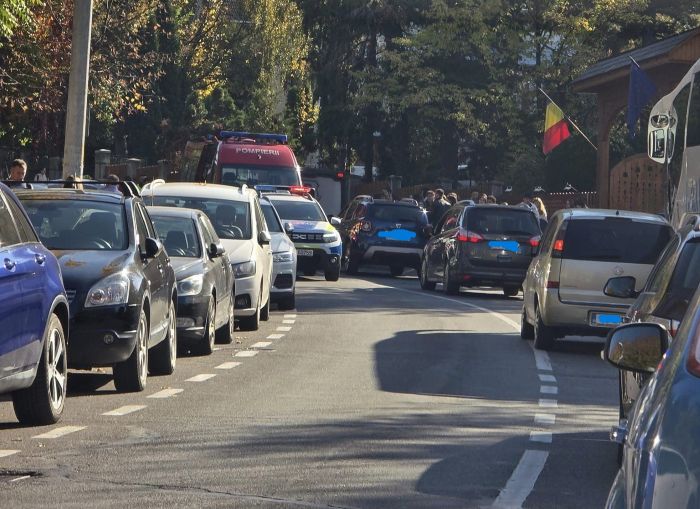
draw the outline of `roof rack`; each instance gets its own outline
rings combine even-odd
[[[220,132],[220,139],[229,140],[231,139],[239,141],[246,139],[251,139],[257,142],[275,142],[279,144],[288,144],[288,136],[283,134],[259,133],[254,133],[239,131],[232,131],[224,130]]]
[[[83,180],[62,179],[58,180],[52,180],[41,182],[26,180],[19,181],[3,180],[2,182],[10,187],[14,187],[16,183],[31,184],[25,189],[42,190],[54,190],[58,188],[74,189],[83,191],[88,190],[106,190],[106,186],[116,186],[118,191],[125,197],[140,197],[141,195],[137,185],[132,181],[121,181],[99,180],[94,179],[90,180]],[[93,187],[97,185],[105,187]]]

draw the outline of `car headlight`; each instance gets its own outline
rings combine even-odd
[[[245,262],[233,265],[233,268],[235,273],[235,277],[239,278],[248,277],[254,275],[256,271],[256,264],[254,260]]]
[[[109,305],[115,305],[126,304],[128,300],[130,281],[124,274],[118,273],[107,277],[101,280],[92,287],[88,293],[86,298],[85,307],[95,307]]]
[[[340,238],[337,232],[331,232],[327,233],[323,233],[323,241],[326,243],[331,243],[336,242],[340,240]]]
[[[273,253],[273,262],[277,263],[284,262],[289,262],[293,261],[293,253],[292,251],[289,251],[285,252]]]
[[[178,296],[190,296],[197,295],[202,292],[203,284],[203,275],[197,274],[198,275],[193,275],[182,280],[177,283]]]

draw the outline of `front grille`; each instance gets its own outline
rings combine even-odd
[[[292,288],[293,284],[293,274],[280,274],[277,275],[274,283],[274,287],[278,289],[287,289]]]
[[[75,298],[76,294],[76,290],[66,290],[66,294],[69,304],[72,304]]]
[[[323,233],[297,233],[293,232],[291,237],[292,241],[318,242],[323,242]]]

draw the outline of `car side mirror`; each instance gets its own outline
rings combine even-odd
[[[330,224],[334,226],[339,226],[341,225],[341,221],[340,218],[331,216],[330,220]]]
[[[620,298],[636,298],[640,292],[635,291],[636,279],[631,276],[623,276],[609,279],[604,288],[604,294],[608,296]]]
[[[145,240],[145,257],[149,259],[153,258],[157,255],[160,250],[160,246],[159,242],[155,239],[148,236]]]
[[[208,250],[210,258],[215,258],[221,256],[225,253],[225,250],[223,246],[219,244],[213,243],[211,243]]]
[[[617,368],[642,373],[654,373],[669,345],[669,335],[666,329],[659,324],[651,323],[634,323],[620,326],[608,333],[605,348],[605,359]]]
[[[260,231],[258,235],[258,243],[261,245],[269,245],[271,241],[271,236],[269,232],[265,231]]]
[[[294,228],[292,224],[288,222],[287,221],[284,225],[284,229],[287,234],[287,235],[291,235],[291,234],[294,230]]]

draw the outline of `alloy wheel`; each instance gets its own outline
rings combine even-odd
[[[52,329],[49,336],[48,355],[48,374],[49,382],[48,386],[51,405],[55,409],[61,408],[66,395],[66,383],[67,375],[64,369],[65,363],[64,357],[66,353],[63,345],[63,341],[60,332],[56,329]]]

